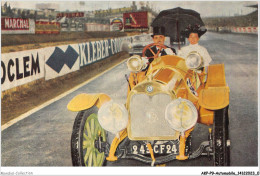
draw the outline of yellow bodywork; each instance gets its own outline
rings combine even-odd
[[[212,87],[224,87],[226,86],[225,73],[224,68],[224,64],[214,64],[216,65],[212,65],[208,66],[208,76],[207,83],[205,88]]]
[[[132,90],[137,84],[148,81],[148,75],[153,75],[153,79],[160,82],[164,85],[167,85],[174,76],[178,76],[183,78],[178,78],[178,82],[172,89],[177,98],[180,97],[190,100],[196,107],[199,113],[198,122],[207,125],[212,125],[214,117],[214,110],[220,109],[226,107],[229,103],[229,94],[230,90],[226,83],[225,77],[224,64],[218,64],[207,66],[209,67],[201,72],[197,72],[193,70],[188,69],[185,63],[184,59],[177,56],[163,56],[157,58],[151,63],[147,72],[131,73],[129,79],[129,83]],[[197,96],[191,93],[190,89],[185,82],[186,82],[188,78],[190,79],[194,88],[198,94]],[[180,74],[177,75],[173,72],[177,72]],[[128,91],[128,97],[130,92]]]
[[[199,102],[200,106],[201,106],[206,109],[215,110],[220,109],[226,107],[229,103],[229,88],[227,87],[210,87],[210,88],[202,90],[200,93],[199,98]]]
[[[177,56],[163,56],[155,59],[150,65],[148,70],[137,73],[131,73],[129,77],[129,84],[127,96],[126,108],[129,110],[129,106],[132,95],[136,93],[142,93],[151,94],[161,92],[169,94],[174,99],[180,97],[190,100],[194,104],[198,111],[198,122],[207,125],[212,125],[214,120],[214,110],[220,109],[226,107],[229,103],[229,88],[226,84],[224,68],[223,64],[210,65],[207,70],[205,69],[199,73],[193,70],[189,70],[186,65],[184,59]],[[69,103],[67,107],[70,111],[81,111],[90,108],[95,105],[99,108],[106,102],[110,100],[109,96],[105,94],[85,94],[83,93],[73,98]],[[115,137],[110,147],[109,155],[106,159],[110,161],[115,161],[117,158],[115,152],[120,142],[129,135],[129,123],[127,128],[120,132],[120,138]],[[180,140],[178,160],[185,160],[189,157],[185,155],[185,143],[187,138],[194,129],[193,127],[182,134],[178,133],[174,138]],[[150,93],[146,91],[145,87],[147,83],[152,84],[154,88],[154,92]],[[198,94],[196,95],[187,84],[187,80],[190,80],[193,87]],[[137,140],[155,140],[153,139],[134,139]],[[151,154],[153,161],[155,160],[153,154]],[[134,88],[138,83],[139,87]],[[151,145],[148,150],[152,150]],[[176,81],[171,84],[172,80]],[[151,81],[155,81],[153,85]],[[157,86],[159,82],[161,86]]]
[[[122,130],[119,134],[119,138],[117,137],[114,138],[110,147],[109,155],[106,159],[106,160],[111,161],[116,161],[117,159],[117,157],[115,155],[116,150],[120,142],[126,138],[127,136],[127,129]]]
[[[180,160],[184,160],[188,159],[188,156],[185,155],[185,146],[186,140],[187,138],[194,129],[194,127],[190,129],[185,132],[184,134],[180,135],[180,139],[179,150],[179,155],[176,156],[176,159]]]
[[[226,84],[224,68],[224,64],[218,64],[214,65],[210,65],[208,68],[208,75],[207,82],[205,88],[200,91],[199,98],[199,105],[206,109],[213,110],[221,109],[225,107],[229,104],[229,92],[230,92],[229,88]]]
[[[68,110],[76,112],[88,109],[95,105],[99,108],[100,108],[102,104],[103,104],[111,99],[108,95],[102,93],[98,94],[87,94],[83,93],[76,96],[71,100],[67,106],[67,108]]]

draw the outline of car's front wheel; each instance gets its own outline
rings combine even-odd
[[[105,162],[105,153],[103,152],[99,152],[99,151],[96,147],[96,141],[101,138],[104,143],[107,139],[106,131],[101,127],[98,121],[97,116],[98,108],[94,106],[94,107],[90,108],[90,109],[79,112],[76,118],[74,123],[73,130],[71,138],[71,153],[73,166],[102,166]]]
[[[229,122],[228,111],[228,107],[215,111],[215,114],[213,128],[213,149],[214,155],[213,153],[214,165],[217,166],[230,166],[230,148],[229,129]]]

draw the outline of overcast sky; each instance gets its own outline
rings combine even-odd
[[[227,16],[237,14],[247,14],[255,10],[256,8],[244,7],[248,5],[253,5],[258,3],[258,1],[149,1],[149,3],[154,9],[158,10],[172,9],[170,8],[180,7],[188,9],[192,9],[200,13],[202,17],[215,16]],[[12,9],[13,7],[31,9],[36,9],[36,4],[49,4],[49,8],[55,8],[56,10],[63,11],[68,10],[73,11],[77,10],[82,11],[89,11],[93,10],[113,8],[128,7],[132,4],[132,1],[109,1],[104,1],[6,1],[10,4]],[[139,8],[141,1],[135,1]],[[2,5],[3,5],[5,1],[1,1]]]

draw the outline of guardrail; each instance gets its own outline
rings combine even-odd
[[[243,33],[254,34],[258,34],[258,27],[232,27],[231,30],[231,32],[236,33]]]
[[[258,27],[233,27],[223,26],[225,27],[220,26],[218,27],[207,27],[207,28],[209,31],[222,32],[240,33],[243,34],[258,34]]]
[[[2,91],[4,91],[18,86],[23,85],[42,78],[46,80],[52,79],[78,70],[85,66],[107,58],[121,51],[122,51],[124,44],[130,42],[130,37],[121,37],[119,38],[109,39],[82,43],[65,45],[25,51],[16,52],[1,54],[1,70],[2,68],[1,87]]]

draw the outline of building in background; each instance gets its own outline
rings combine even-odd
[[[111,8],[105,10],[83,11],[68,11],[70,10],[62,11],[56,11],[59,7],[57,3],[36,3],[36,9],[11,8],[6,1],[2,7],[1,10],[2,17],[15,18],[21,18],[34,19],[37,25],[37,29],[44,29],[44,25],[51,24],[49,23],[40,23],[43,22],[59,22],[61,32],[78,31],[110,31],[111,28],[114,31],[123,31],[124,24],[123,23],[123,14],[128,13],[146,11],[148,15],[147,14],[144,20],[149,22],[140,22],[143,24],[139,27],[140,31],[147,31],[152,20],[155,15],[156,17],[156,12],[150,7],[149,3],[139,2],[140,8],[137,8],[137,2],[133,1],[131,6],[127,7],[111,9]],[[121,19],[121,22],[119,24],[118,20],[112,20],[114,19]]]

